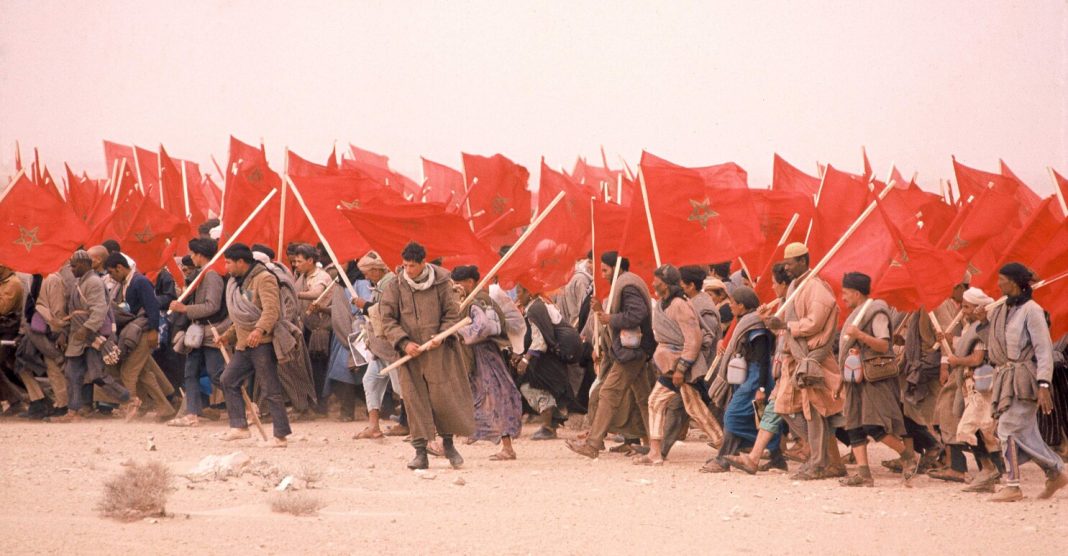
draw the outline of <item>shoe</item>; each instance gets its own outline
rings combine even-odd
[[[443,438],[444,455],[448,460],[451,466],[455,469],[459,469],[463,465],[464,460],[460,453],[456,450],[452,436]]]
[[[596,459],[599,455],[599,450],[583,441],[569,440],[564,443],[570,450],[578,454],[591,459]]]
[[[848,473],[844,465],[838,465],[836,466],[832,465],[824,469],[822,475],[823,478],[835,478],[846,477]]]
[[[556,431],[553,429],[543,426],[530,436],[530,440],[535,441],[545,440],[549,440],[558,438]]]
[[[909,481],[914,477],[920,473],[921,462],[914,454],[913,457],[908,459],[899,458],[901,466],[901,472],[905,481]]]
[[[17,416],[22,412],[26,410],[26,406],[22,402],[18,402],[10,405],[7,410],[3,411],[0,416],[5,417],[13,417]]]
[[[1016,502],[1024,499],[1021,489],[1017,486],[1011,486],[1000,489],[994,496],[990,498],[990,502]]]
[[[1000,472],[995,471],[992,473],[976,477],[969,486],[962,489],[962,492],[977,493],[994,493],[996,485],[999,483],[1001,476]]]
[[[851,487],[874,487],[874,479],[869,475],[866,477],[858,473],[839,480],[839,484],[842,486]]]
[[[429,454],[436,457],[444,457],[444,450],[441,446],[439,442],[435,440],[435,441],[427,443],[426,449]]]
[[[46,420],[51,423],[73,423],[82,421],[83,417],[74,411],[68,411],[64,414],[50,417]]]
[[[233,441],[247,439],[251,438],[251,433],[249,429],[230,428],[227,432],[220,437],[221,440],[226,441]]]
[[[758,472],[759,468],[758,466],[753,464],[748,457],[737,455],[732,455],[725,458],[730,467],[736,468],[750,475],[754,475]]]
[[[362,430],[353,436],[353,439],[357,440],[370,439],[379,439],[384,437],[383,433],[379,430],[367,427]]]
[[[934,469],[937,469],[939,465],[938,458],[938,453],[934,450],[927,450],[920,459],[919,465],[916,471],[917,474],[922,474]]]
[[[217,409],[208,407],[202,409],[200,416],[211,421],[215,421],[219,420],[222,416],[222,412]]]
[[[408,427],[399,424],[390,428],[384,432],[385,436],[407,436],[411,433]]]
[[[611,453],[630,454],[633,452],[635,444],[627,442],[623,442],[622,444],[617,445],[607,450]]]
[[[725,466],[718,462],[716,458],[713,458],[706,462],[699,470],[699,472],[706,473],[720,473],[729,472],[729,466]]]
[[[966,475],[948,468],[943,468],[945,469],[932,470],[927,473],[928,477],[949,482],[966,483]]]
[[[819,480],[825,478],[823,474],[820,470],[814,470],[809,468],[805,468],[791,475],[790,479],[796,481],[808,481]]]
[[[783,454],[788,460],[797,462],[798,463],[805,463],[808,459],[810,454],[806,447],[802,447],[798,448],[797,447],[789,449],[783,450]]]
[[[1068,485],[1068,474],[1061,470],[1056,477],[1047,479],[1044,490],[1038,497],[1038,499],[1049,499],[1054,495],[1056,491]]]
[[[34,420],[44,420],[48,415],[49,411],[44,399],[33,401],[30,403],[27,410],[18,414],[19,418]]]
[[[886,468],[895,473],[902,473],[903,468],[902,463],[901,457],[890,460],[885,460],[881,462],[881,465]]]
[[[193,414],[188,414],[179,418],[175,418],[167,422],[166,425],[172,427],[194,427],[198,426],[198,417]]]
[[[758,470],[762,472],[765,472],[773,470],[779,470],[784,472],[788,471],[788,464],[784,458],[778,461],[770,460],[759,465]]]
[[[279,448],[283,449],[288,447],[288,442],[286,438],[272,437],[272,439],[267,443],[267,447],[274,448]]]

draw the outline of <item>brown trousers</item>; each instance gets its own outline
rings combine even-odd
[[[651,389],[650,381],[643,373],[647,368],[642,360],[625,363],[614,362],[605,375],[600,388],[596,412],[593,418],[591,429],[588,439],[588,443],[598,449],[604,449],[604,439],[608,432],[618,411],[622,408],[624,399],[628,399],[637,406],[641,414],[641,420],[645,431],[649,430],[648,402]]]

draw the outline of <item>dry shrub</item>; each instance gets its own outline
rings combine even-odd
[[[97,509],[105,516],[126,521],[131,521],[151,516],[165,516],[165,504],[171,488],[172,476],[168,468],[160,462],[149,462],[144,464],[134,463],[104,484],[104,496]]]
[[[309,489],[313,483],[320,482],[323,476],[323,472],[311,464],[305,463],[296,475],[296,478],[304,481],[308,486]]]
[[[293,491],[285,491],[274,495],[271,500],[270,504],[272,511],[279,513],[288,513],[297,516],[306,516],[315,515],[324,505],[318,497],[305,492]]]

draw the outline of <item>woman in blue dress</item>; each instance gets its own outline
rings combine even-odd
[[[353,360],[348,341],[349,334],[360,331],[364,317],[362,313],[352,301],[351,292],[342,284],[334,282],[332,294],[328,294],[327,299],[331,304],[331,322],[333,331],[330,354],[322,399],[326,399],[332,391],[336,394],[340,405],[339,422],[351,422],[355,420],[355,410],[357,394],[357,387],[361,382],[363,372],[367,365],[357,368],[352,365]],[[356,266],[354,262],[350,262],[346,269],[346,273],[360,297],[369,301],[372,294],[370,284]]]

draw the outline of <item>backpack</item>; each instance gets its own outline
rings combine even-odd
[[[554,325],[554,330],[555,342],[551,348],[552,352],[566,364],[577,364],[582,360],[584,347],[583,343],[578,332],[574,327],[567,323],[562,322]]]

